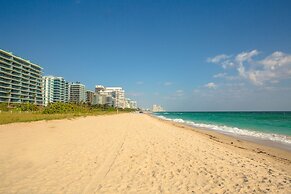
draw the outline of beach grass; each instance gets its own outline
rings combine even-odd
[[[73,113],[53,114],[44,114],[41,112],[1,112],[0,115],[0,125],[3,124],[13,123],[18,122],[28,122],[44,120],[48,120],[65,119],[69,119],[78,117],[83,116],[92,116],[103,115],[116,114],[116,111],[111,111],[113,110],[108,111],[104,110],[106,111],[96,111],[88,113],[81,113],[83,112],[77,113]],[[126,111],[119,111],[119,113],[128,112]]]
[[[117,111],[116,108],[104,105],[92,105],[84,103],[80,103],[78,104],[74,103],[70,103],[56,102],[57,103],[52,103],[45,107],[36,105],[29,103],[10,104],[4,103],[0,103],[0,125],[5,124],[19,122],[27,122],[43,120],[68,119],[83,116],[93,116],[109,114],[116,114]],[[119,107],[118,111],[119,113],[135,111],[134,109],[127,109],[129,108],[121,109]]]
[[[0,125],[5,124],[17,122],[27,122],[43,120],[66,119],[78,117],[83,116],[89,116],[111,114],[116,114],[117,111],[116,108],[106,106],[82,104],[78,104],[57,102],[57,103],[50,104],[46,107],[39,106],[29,103],[15,104],[12,106],[8,106],[7,103],[0,103]],[[129,109],[119,109],[119,113],[135,111],[133,109]]]

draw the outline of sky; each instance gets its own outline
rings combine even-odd
[[[149,108],[154,104],[160,104],[168,111],[208,111],[291,110],[291,1],[275,0],[204,0],[198,1],[152,0],[106,0],[102,1],[94,0],[15,0],[11,1],[0,0],[0,49],[12,52],[16,55],[29,60],[43,67],[43,75],[63,76],[69,82],[81,81],[89,89],[94,90],[95,85],[116,86],[121,86],[125,89],[127,97],[137,100],[140,107]]]

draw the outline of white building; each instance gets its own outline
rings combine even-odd
[[[57,102],[68,102],[69,100],[69,83],[65,81],[63,77],[47,76],[43,76],[43,83],[42,81],[43,87],[43,102],[44,106],[46,106],[50,103]]]
[[[105,87],[101,85],[96,85],[95,90],[95,92],[98,98],[97,97],[98,101],[97,104],[105,105],[110,106],[121,108],[128,108],[137,109],[137,102],[135,101],[130,100],[129,98],[125,98],[125,92],[122,87]]]
[[[86,101],[86,94],[85,85],[84,85],[79,82],[75,82],[77,83],[72,83],[70,86],[70,102],[81,103],[87,102]]]
[[[105,87],[101,85],[96,85],[95,88],[95,93],[100,93],[100,92],[105,90]]]
[[[137,109],[138,108],[137,103],[137,101],[135,101],[131,100],[130,103],[130,108],[133,109]]]
[[[132,100],[128,98],[125,98],[125,108],[136,109],[137,109],[137,102]]]
[[[106,105],[111,107],[115,107],[115,98],[113,96],[112,91],[102,90],[104,91],[100,91],[99,94],[99,102],[101,102],[101,104]]]
[[[125,108],[125,91],[121,88],[123,87],[106,87],[105,90],[105,92],[110,93],[114,100],[114,107],[123,108]]]
[[[165,110],[161,107],[163,106],[157,105],[153,105],[152,111],[155,112],[162,112]]]
[[[96,85],[95,90],[95,91],[99,96],[99,100],[100,104],[116,107],[121,108],[125,108],[125,93],[122,87],[105,87],[101,85]]]

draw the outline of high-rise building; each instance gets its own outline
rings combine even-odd
[[[107,88],[101,85],[96,85],[95,90],[95,92],[98,98],[98,104],[104,105],[112,107],[113,106],[115,106],[115,99],[114,94],[111,90],[107,90]]]
[[[96,100],[97,99],[94,99],[96,96],[95,92],[91,91],[92,90],[87,90],[86,93],[86,102],[92,105],[95,104]]]
[[[128,98],[125,98],[125,108],[136,109],[137,109],[137,102],[132,100]]]
[[[99,97],[99,102],[101,102],[100,104],[112,107],[115,107],[115,97],[114,99],[112,91],[103,90],[98,93]]]
[[[49,103],[58,102],[68,102],[69,100],[69,83],[65,81],[63,77],[47,76],[43,76],[43,102],[46,107]]]
[[[70,86],[70,91],[69,95],[70,99],[70,102],[81,103],[87,102],[86,101],[86,94],[85,85],[84,85],[79,82],[75,82],[77,83],[72,83]]]
[[[165,110],[161,107],[163,106],[157,105],[153,105],[152,111],[155,112],[162,112]]]
[[[125,92],[122,87],[105,87],[101,85],[96,85],[95,90],[95,92],[98,96],[98,100],[99,98],[98,104],[101,104],[114,107],[123,108],[131,108],[135,109],[137,108],[137,104],[136,101],[133,101],[127,98],[125,98]]]
[[[111,94],[114,99],[114,107],[123,108],[125,108],[125,91],[121,88],[123,87],[106,87],[105,92],[110,93],[111,93]]]
[[[100,93],[100,92],[105,90],[105,87],[101,85],[96,85],[95,87],[95,91],[96,93]]]
[[[0,102],[17,103],[26,102],[33,103],[38,105],[42,105],[42,98],[43,100],[42,93],[42,69],[40,66],[29,61],[14,55],[11,53],[0,49]]]
[[[131,100],[130,103],[130,108],[133,109],[137,109],[138,108],[137,105],[137,101],[135,101]]]

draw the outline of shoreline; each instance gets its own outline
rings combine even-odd
[[[271,146],[265,143],[261,142],[256,142],[252,140],[250,139],[252,138],[243,138],[239,136],[232,135],[221,133],[217,131],[205,128],[201,128],[195,127],[185,124],[163,119],[155,116],[151,114],[146,114],[149,116],[160,121],[177,127],[197,133],[201,135],[209,137],[209,139],[225,145],[240,149],[249,151],[260,154],[263,154],[272,158],[276,160],[283,161],[287,162],[290,166],[291,164],[291,151],[288,149],[276,146]]]
[[[262,145],[273,148],[281,149],[286,151],[291,152],[291,145],[289,145],[286,143],[278,141],[274,141],[269,139],[260,138],[255,136],[238,134],[225,131],[215,130],[210,128],[204,127],[193,126],[186,123],[184,123],[176,122],[165,117],[166,119],[161,118],[153,114],[149,113],[147,114],[162,121],[166,121],[177,124],[177,125],[181,125],[189,127],[193,129],[198,129],[207,132],[207,131],[212,132],[223,135],[249,142],[251,142],[257,144]],[[280,134],[275,134],[281,136],[286,136],[289,141],[291,138],[291,136]]]

